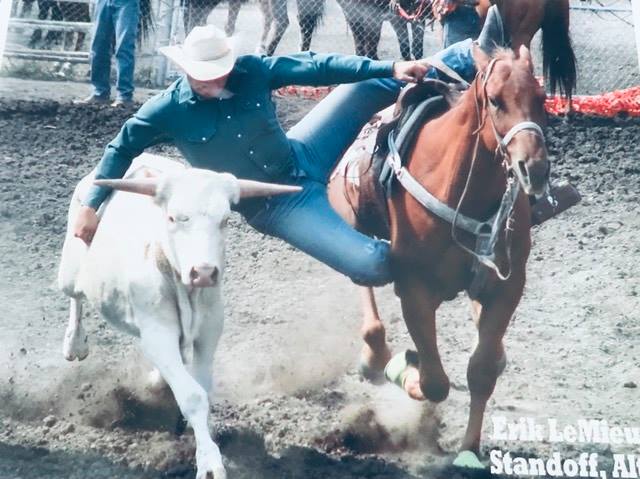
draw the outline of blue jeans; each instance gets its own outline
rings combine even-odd
[[[340,85],[320,102],[297,124],[287,134],[293,148],[298,175],[289,179],[293,183],[302,186],[304,190],[300,194],[270,197],[263,208],[249,219],[249,223],[259,231],[280,238],[349,277],[357,284],[376,286],[391,282],[390,248],[387,242],[371,238],[355,230],[334,211],[327,198],[326,187],[329,176],[337,161],[351,144],[367,121],[377,112],[395,102],[399,93],[402,83],[393,79],[375,79],[352,84]]]
[[[465,40],[469,38],[476,39],[480,34],[482,27],[479,16],[474,8],[465,6],[460,6],[453,12],[445,17],[443,21],[443,46],[446,48],[458,42]]]
[[[127,100],[132,100],[134,88],[135,47],[139,16],[139,0],[98,0],[96,6],[96,17],[90,57],[91,67],[91,80],[94,90],[94,95],[104,98],[110,97],[110,80],[112,47],[114,49],[117,68],[117,85],[118,99]]]

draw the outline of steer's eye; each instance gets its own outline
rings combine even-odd
[[[171,223],[175,223],[175,217],[171,215],[168,216],[168,221]]]
[[[221,226],[222,228],[226,228],[228,225],[229,221],[229,217],[224,217],[221,222]]]
[[[189,217],[185,215],[177,215],[175,219],[179,222],[187,222],[189,219]]]

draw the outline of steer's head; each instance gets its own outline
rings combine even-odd
[[[179,173],[163,177],[142,178],[118,180],[96,180],[95,184],[111,187],[118,190],[150,195],[163,211],[166,231],[166,254],[169,261],[179,274],[182,284],[191,287],[209,287],[218,284],[224,265],[224,243],[231,205],[244,198],[276,195],[301,191],[298,186],[278,185],[238,179],[231,174],[217,173],[207,170],[192,168]]]

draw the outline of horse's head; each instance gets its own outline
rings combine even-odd
[[[526,47],[521,46],[518,58],[510,51],[500,49],[492,59],[479,48],[474,48],[474,56],[478,72],[474,85],[478,109],[488,131],[487,144],[496,145],[496,149],[503,158],[508,172],[514,174],[527,194],[540,196],[547,190],[550,168],[543,131],[546,121],[546,116],[544,108],[545,92],[534,76],[531,54]]]

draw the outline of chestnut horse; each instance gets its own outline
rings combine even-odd
[[[403,163],[405,178],[408,172],[423,188],[458,215],[485,222],[496,213],[507,192],[514,192],[505,221],[498,222],[494,262],[500,272],[500,276],[487,268],[488,275],[472,301],[478,333],[478,344],[469,361],[467,373],[471,404],[467,429],[456,464],[471,467],[482,467],[478,459],[483,418],[487,402],[506,363],[503,336],[523,293],[526,263],[530,252],[530,207],[527,195],[541,195],[546,191],[550,165],[542,132],[546,119],[544,108],[545,91],[534,78],[531,55],[527,47],[521,46],[517,56],[510,50],[499,50],[492,60],[478,47],[473,49],[478,73],[471,86],[450,110],[420,127],[413,149]],[[401,175],[396,175],[388,204],[395,290],[401,301],[403,315],[410,334],[417,348],[414,361],[406,361],[399,376],[404,389],[414,399],[441,402],[448,396],[450,383],[441,361],[436,339],[436,311],[442,302],[453,299],[460,291],[469,291],[474,278],[474,248],[476,237],[429,210],[406,187]],[[372,289],[363,288],[364,308],[364,337],[363,364],[368,370],[381,372],[392,357],[385,340],[385,330],[377,312]],[[337,211],[346,211],[336,198],[344,197],[341,193],[329,195]]]

